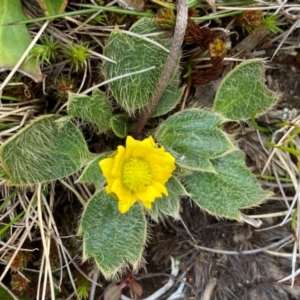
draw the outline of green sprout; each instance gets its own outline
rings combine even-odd
[[[84,274],[79,272],[78,270],[75,271],[76,285],[76,293],[79,300],[88,298],[91,284],[90,283]],[[88,265],[89,264],[85,263],[81,266],[82,268],[82,270],[86,271],[88,267]]]
[[[80,280],[80,283],[78,280],[77,285],[77,290],[76,290],[78,298],[80,299],[84,299],[88,298],[90,288],[90,284],[88,280]]]
[[[60,45],[58,41],[54,41],[54,40],[53,36],[45,35],[40,44],[35,45],[28,55],[28,60],[32,57],[36,57],[40,65],[49,64],[51,60],[55,60],[59,55],[59,53]]]
[[[278,18],[279,20],[280,15],[267,15],[263,18],[262,22],[262,26],[274,34],[276,34],[282,31],[278,26],[279,25],[283,25],[280,23],[278,23]]]
[[[86,63],[87,59],[90,55],[88,51],[89,49],[88,45],[83,42],[81,42],[78,44],[72,43],[65,48],[63,52],[64,52],[65,56],[69,59],[72,67],[77,71],[83,68]]]
[[[275,34],[281,32],[281,29],[277,26],[279,25],[283,25],[279,23],[278,22],[279,15],[266,15],[264,16],[260,10],[250,10],[248,11],[244,11],[238,19],[239,25],[242,27],[243,31],[251,32],[257,29],[261,29],[263,28]]]

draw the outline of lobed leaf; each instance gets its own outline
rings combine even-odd
[[[264,84],[264,69],[260,60],[249,60],[242,63],[233,69],[223,80],[216,94],[214,105],[214,109],[225,117],[232,120],[241,120],[250,119],[253,113],[258,110],[260,113],[264,113],[274,105],[276,101],[271,92],[267,90]]]
[[[108,84],[111,91],[118,104],[122,106],[130,115],[134,114],[136,110],[142,110],[148,102],[156,86],[163,67],[169,53],[157,45],[143,39],[122,33],[119,29],[115,29],[111,34],[103,54],[117,62],[116,64],[107,61],[103,62],[103,67],[104,75],[107,80],[133,72],[140,71],[155,66],[155,68],[145,72],[129,76],[113,81]],[[156,109],[153,116],[158,116],[166,113],[175,107],[182,95],[183,89],[178,88],[180,74],[177,66],[174,72],[172,79],[162,96]],[[131,27],[130,31],[142,35],[152,33],[159,31],[159,27],[150,19],[142,18]],[[171,45],[171,38],[164,36],[156,36],[146,37],[168,49]]]
[[[240,213],[240,209],[256,206],[264,200],[270,195],[270,192],[263,190],[259,185],[254,175],[252,175],[245,165],[243,152],[239,151],[235,151],[211,161],[217,173],[200,172],[196,172],[183,178],[183,183],[187,190],[191,195],[192,200],[203,209],[212,214],[218,217],[225,217],[230,219],[241,220]]]
[[[199,170],[213,172],[214,170],[210,160],[214,158],[225,154],[234,149],[233,145],[225,133],[218,127],[221,125],[222,119],[219,115],[198,109],[192,109],[177,113],[176,113],[160,124],[155,134],[156,138],[161,145],[165,146],[168,151],[176,158],[176,163],[180,166],[192,170]]]
[[[75,117],[81,118],[83,120],[96,124],[98,128],[98,132],[102,133],[106,131],[110,128],[110,119],[112,115],[112,108],[110,102],[107,97],[101,90],[94,89],[91,96],[84,95],[72,93],[70,92],[68,95],[68,104],[67,108],[68,112],[68,115]]]
[[[80,176],[76,182],[86,183],[93,184],[97,190],[103,187],[106,181],[105,177],[103,175],[101,170],[99,166],[99,161],[106,158],[112,154],[112,152],[105,152],[95,156],[85,167]]]
[[[131,265],[134,269],[140,264],[146,241],[146,231],[147,223],[142,208],[138,203],[133,206],[127,214],[121,214],[118,210],[118,204],[116,200],[110,196],[102,189],[102,190],[93,195],[86,206],[81,219],[79,231],[83,236],[83,255],[85,260],[92,256],[95,260],[97,265],[106,279],[111,279]]]
[[[9,178],[8,184],[13,185],[28,185],[40,183],[58,179],[72,174],[79,170],[88,160],[90,156],[86,143],[80,131],[70,122],[58,122],[61,116],[57,115],[46,115],[35,120],[11,138],[6,141],[0,148],[0,156],[3,167]]]

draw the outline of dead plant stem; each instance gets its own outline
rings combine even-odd
[[[170,50],[168,57],[161,74],[156,87],[153,93],[145,110],[139,118],[138,122],[132,135],[137,139],[141,134],[143,129],[151,115],[158,103],[163,93],[169,82],[169,80],[172,74],[179,57],[184,37],[187,24],[187,5],[186,0],[177,0],[177,14],[176,23],[173,41]]]

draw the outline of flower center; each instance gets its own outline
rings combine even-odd
[[[123,182],[131,191],[138,192],[144,189],[146,186],[151,184],[152,180],[152,175],[151,177],[150,169],[148,163],[143,160],[134,158],[131,158],[125,163],[123,171]]]

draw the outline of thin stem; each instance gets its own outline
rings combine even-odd
[[[144,112],[140,117],[133,133],[133,136],[137,138],[140,136],[142,131],[144,127],[158,103],[160,98],[168,84],[170,78],[172,74],[179,57],[184,37],[187,24],[187,5],[186,0],[178,0],[177,5],[177,15],[173,41],[171,46],[170,51],[162,72],[159,79],[155,90],[151,97],[147,106]]]
[[[254,254],[263,252],[272,248],[275,248],[287,242],[292,241],[292,235],[288,235],[288,236],[279,241],[264,247],[259,248],[255,249],[240,251],[229,251],[221,249],[209,248],[193,244],[193,242],[189,241],[196,249],[214,253],[226,255],[252,255]]]
[[[123,13],[125,14],[136,15],[140,17],[147,17],[152,18],[156,16],[153,13],[136,11],[123,9],[119,7],[95,6],[97,7],[90,5],[79,5],[83,7],[89,7],[86,9],[73,11],[69,12],[65,12],[60,14],[53,15],[32,19],[27,20],[8,23],[2,24],[0,24],[0,26],[9,26],[23,24],[29,24],[48,20],[52,21],[52,20],[69,16],[75,16],[83,14],[98,12],[100,10],[118,13],[122,14]]]

